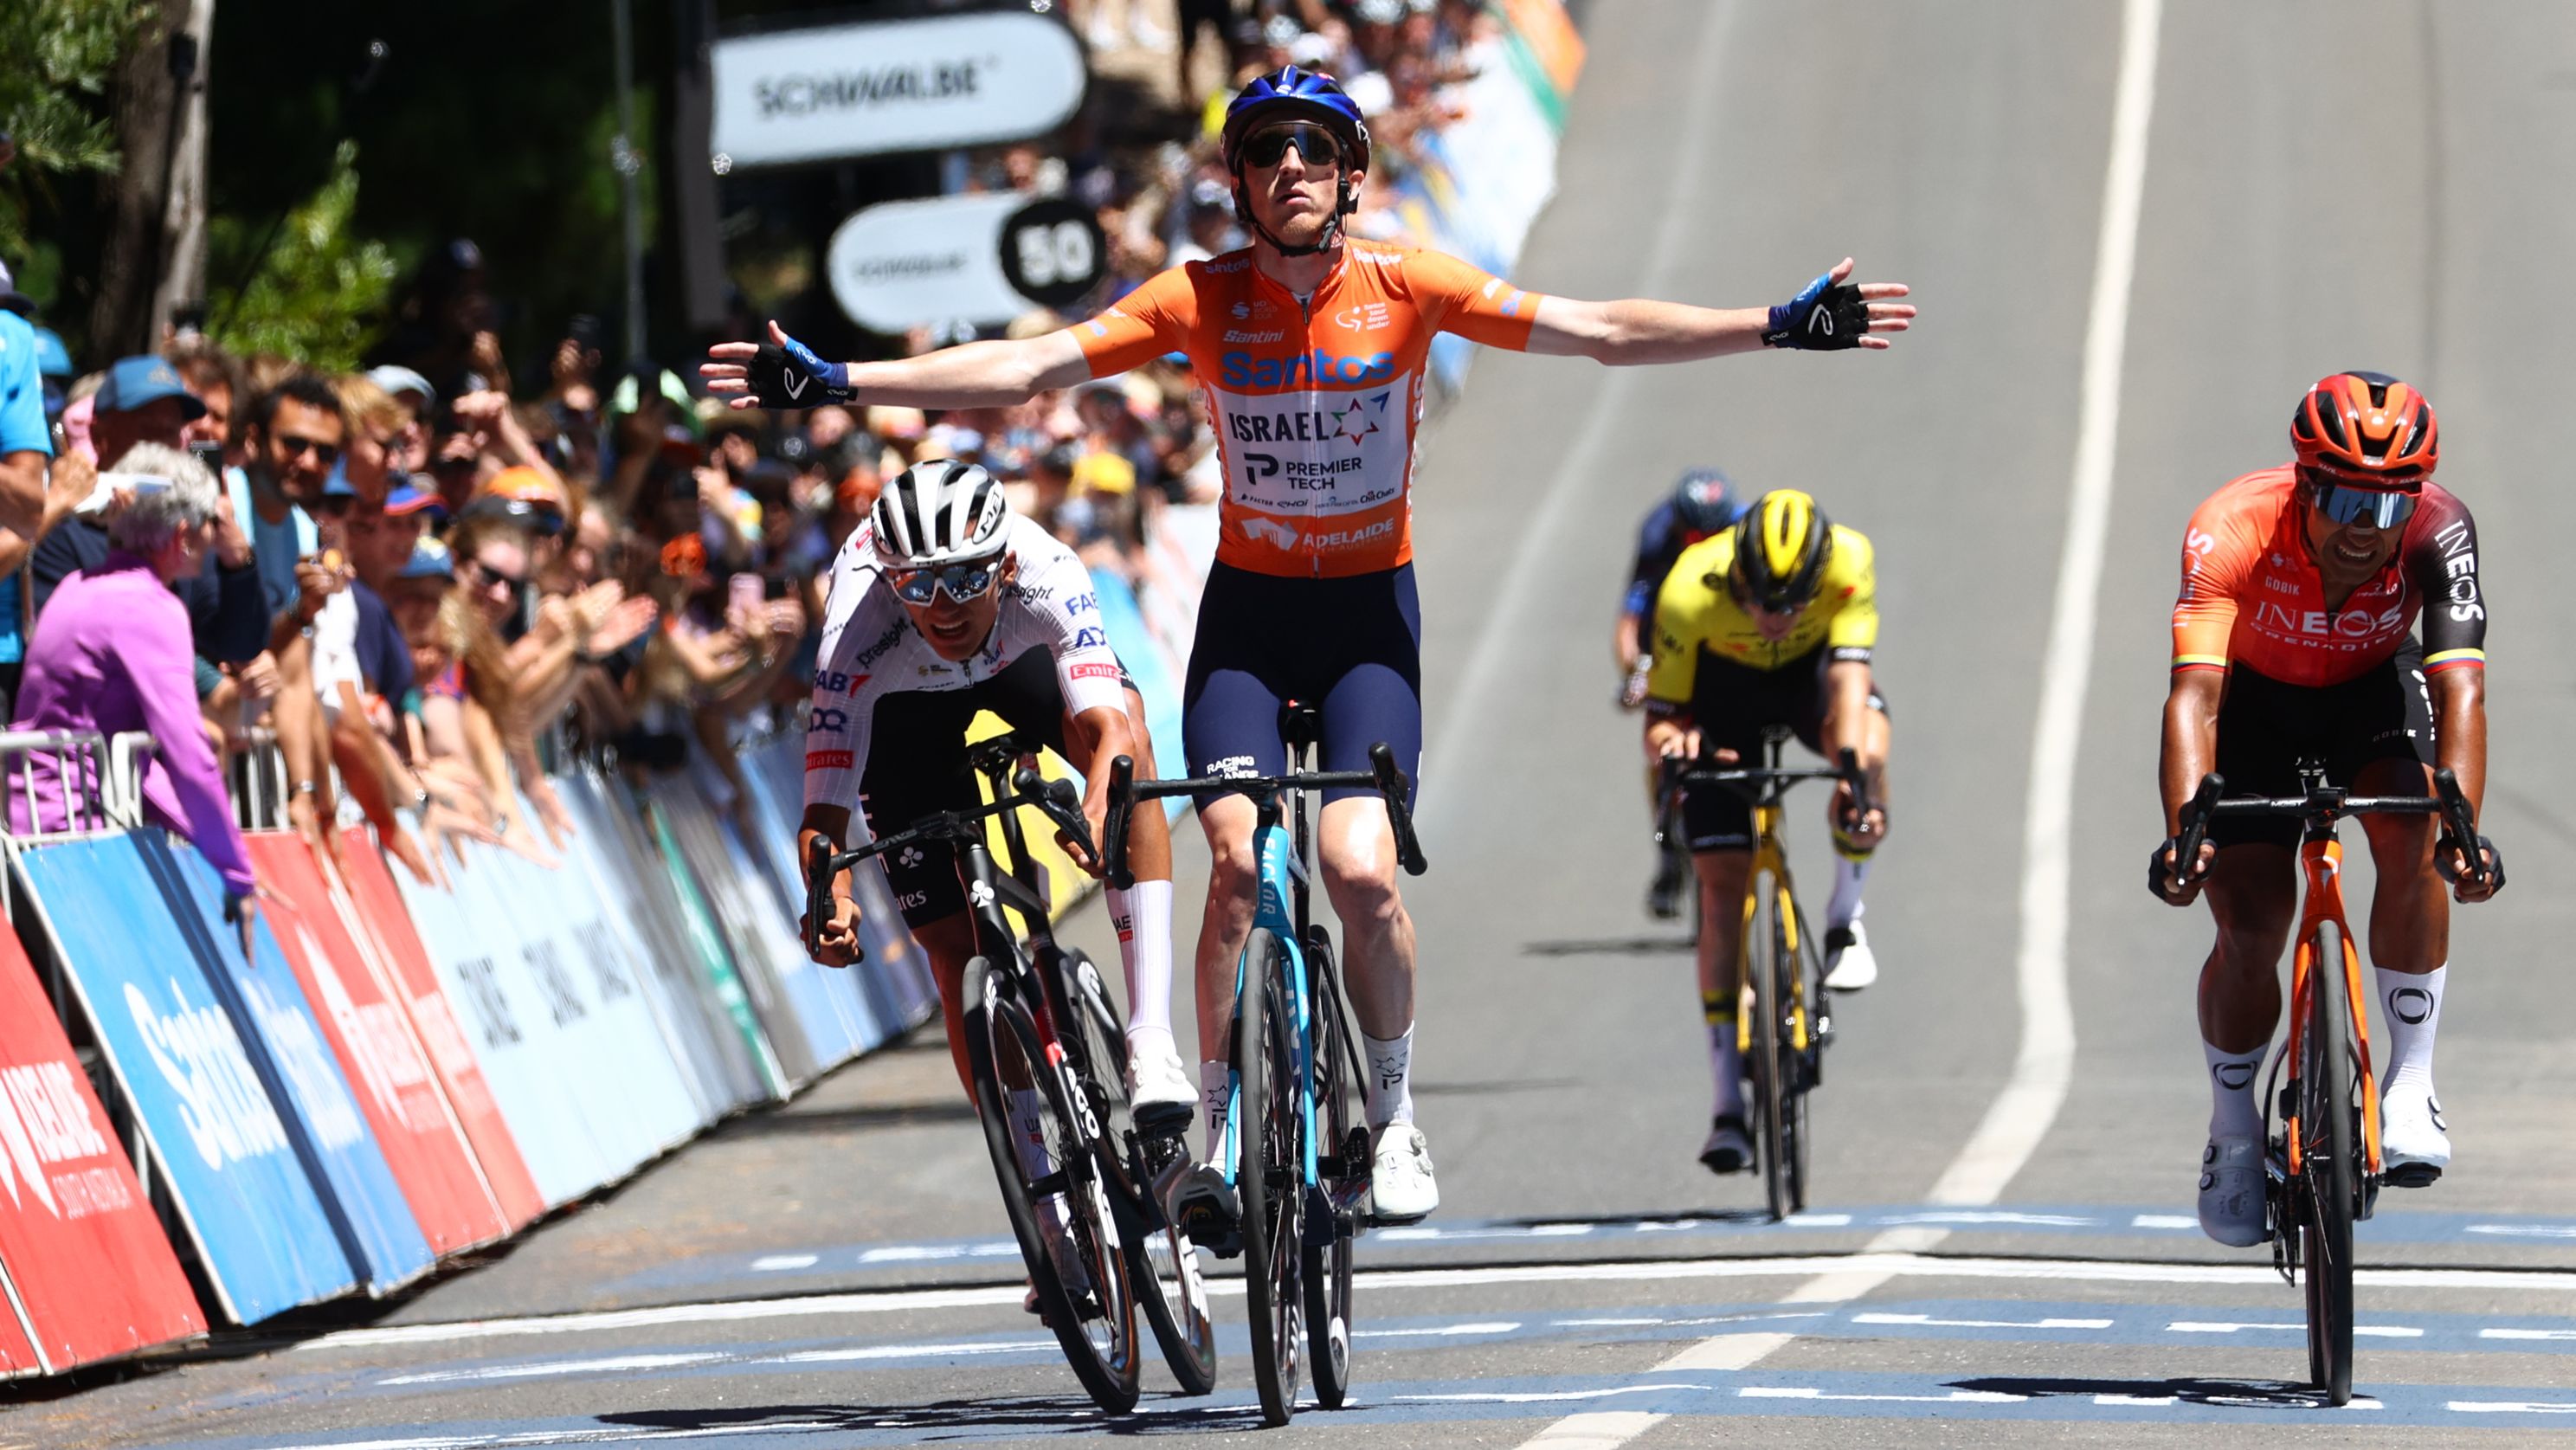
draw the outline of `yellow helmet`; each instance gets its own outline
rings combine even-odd
[[[1815,597],[1832,552],[1830,525],[1809,494],[1784,488],[1764,494],[1735,524],[1733,557],[1729,580],[1739,597],[1774,614],[1800,610]]]

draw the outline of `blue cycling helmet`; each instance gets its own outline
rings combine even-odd
[[[1221,133],[1227,171],[1239,171],[1241,142],[1256,121],[1276,118],[1317,120],[1335,132],[1344,146],[1349,170],[1368,171],[1371,155],[1368,129],[1362,111],[1331,75],[1291,65],[1249,82],[1228,106]]]
[[[1249,82],[1228,106],[1222,132],[1225,163],[1235,182],[1234,201],[1238,223],[1286,256],[1302,256],[1322,251],[1340,242],[1340,217],[1357,211],[1353,174],[1368,169],[1370,149],[1367,126],[1359,108],[1331,76],[1292,65]],[[1337,186],[1337,210],[1313,244],[1291,247],[1259,224],[1253,214],[1241,164],[1240,147],[1256,123],[1275,119],[1316,121],[1329,129],[1339,141],[1345,154]]]
[[[1695,540],[1708,537],[1731,527],[1742,508],[1732,496],[1730,479],[1716,468],[1695,468],[1681,474],[1671,497],[1671,505],[1677,525]]]

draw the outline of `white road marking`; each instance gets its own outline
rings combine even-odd
[[[2066,1329],[2100,1330],[2112,1327],[2114,1320],[2089,1318],[2044,1318],[2032,1321],[1979,1320],[1939,1318],[1918,1313],[1859,1313],[1852,1316],[1850,1322],[1858,1324],[1997,1329]]]
[[[2450,1401],[2447,1407],[2454,1412],[2462,1413],[2576,1414],[2576,1402],[2486,1401]]]
[[[2093,1403],[2098,1406],[2112,1407],[2169,1408],[2179,1403],[2179,1396],[2150,1396],[2115,1394],[2100,1394],[2093,1397]]]
[[[1468,1323],[1428,1328],[1406,1329],[1373,1329],[1352,1331],[1352,1338],[1394,1338],[1483,1336],[1515,1332],[1522,1326],[1517,1322]]]
[[[2558,1329],[2535,1329],[2501,1327],[2480,1329],[2479,1337],[2489,1339],[2529,1341],[2576,1341],[2576,1330]]]
[[[1060,1347],[1056,1340],[1050,1338],[1014,1341],[992,1341],[973,1343],[905,1344],[804,1351],[749,1361],[758,1364],[806,1364],[860,1362],[893,1359],[1002,1354],[1056,1349]]]
[[[2307,1331],[2304,1323],[2275,1323],[2179,1321],[2167,1324],[2167,1332],[2201,1334],[2232,1334],[2242,1331],[2265,1331],[2303,1334]],[[2356,1325],[2353,1332],[2358,1336],[2390,1338],[2421,1338],[2426,1331],[2419,1327],[2384,1325]]]
[[[2024,1403],[2029,1396],[1999,1392],[1954,1390],[1938,1395],[1875,1394],[1869,1393],[1829,1393],[1819,1388],[1746,1386],[1737,1391],[1739,1398],[1775,1398],[1820,1401],[1916,1403]]]
[[[800,1270],[814,1266],[819,1260],[819,1256],[814,1254],[778,1254],[757,1258],[749,1265],[753,1272],[776,1272]]]
[[[1393,1402],[1411,1402],[1542,1403],[1596,1399],[1622,1395],[1681,1390],[1708,1390],[1710,1386],[1691,1384],[1640,1384],[1589,1390],[1550,1392],[1474,1392],[1396,1395],[1388,1398]],[[1660,1420],[1663,1416],[1641,1417]]]
[[[2131,1221],[2131,1226],[2136,1228],[2162,1230],[2192,1230],[2198,1228],[2198,1222],[2195,1216],[2171,1214],[2142,1213],[2134,1216]]]
[[[2104,1220],[2096,1217],[2003,1210],[1948,1209],[1915,1212],[1890,1215],[1882,1221],[1894,1225],[1940,1225],[1963,1226],[2009,1225],[2052,1227],[2088,1227],[2102,1224]]]
[[[2475,1234],[2521,1237],[2576,1239],[2576,1225],[2525,1225],[2473,1224],[2466,1227],[2465,1232]]]
[[[376,1380],[379,1386],[406,1386],[438,1383],[507,1381],[590,1373],[603,1373],[670,1368],[728,1358],[720,1353],[668,1353],[627,1355],[406,1374]]]

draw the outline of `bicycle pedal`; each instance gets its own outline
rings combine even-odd
[[[2422,1163],[2407,1163],[2389,1166],[2382,1176],[2382,1181],[2389,1186],[2411,1189],[2429,1187],[2441,1177],[2443,1170],[2439,1166]]]
[[[1190,1102],[1139,1105],[1133,1109],[1133,1121],[1139,1136],[1148,1139],[1178,1139],[1191,1125],[1196,1114]]]

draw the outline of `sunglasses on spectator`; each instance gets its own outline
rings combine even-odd
[[[2380,530],[2396,528],[2410,518],[2419,500],[2415,493],[2341,484],[2328,475],[2310,475],[2310,496],[2316,508],[2338,526],[2349,526],[2366,520]]]
[[[928,606],[934,603],[937,591],[945,591],[952,600],[962,604],[979,598],[991,589],[1000,573],[1001,563],[997,560],[955,564],[938,568],[915,570],[888,576],[898,596],[912,605]]]
[[[1250,134],[1243,143],[1240,154],[1245,162],[1255,167],[1269,168],[1279,165],[1290,146],[1294,144],[1307,167],[1337,167],[1341,164],[1342,150],[1340,139],[1327,127],[1312,122],[1291,122],[1263,128]]]
[[[288,458],[295,458],[310,451],[325,468],[335,464],[341,455],[340,445],[327,443],[293,434],[279,434],[276,440]]]
[[[524,587],[526,581],[524,575],[513,575],[479,559],[469,559],[464,563],[476,573],[485,588],[495,582],[506,584],[514,590]]]

